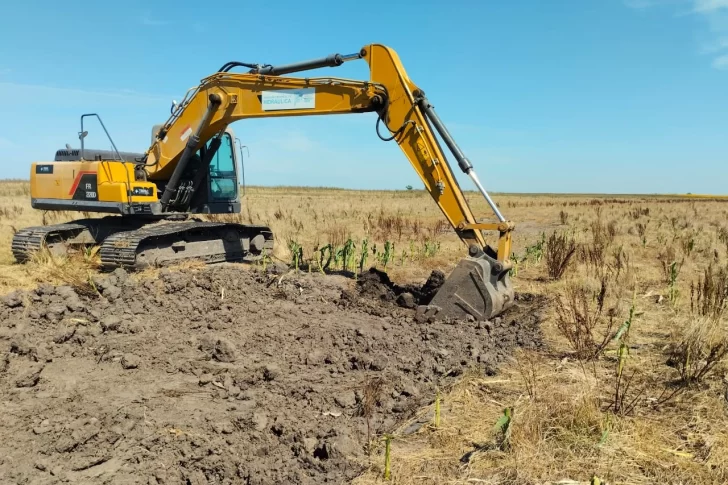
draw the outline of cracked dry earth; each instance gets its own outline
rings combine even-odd
[[[357,282],[339,275],[271,275],[234,265],[220,265],[197,271],[162,270],[159,279],[137,281],[120,269],[97,278],[96,289],[43,285],[32,291],[6,294],[0,302],[0,484],[214,484],[343,483],[366,469],[367,420],[362,414],[366,383],[381,382],[370,419],[372,436],[392,430],[434,399],[435,386],[446,386],[473,365],[490,374],[514,346],[539,346],[539,302],[529,295],[520,295],[515,309],[490,322],[430,322],[414,307],[427,298],[427,287],[404,289],[391,284],[383,273],[372,271],[361,276]]]

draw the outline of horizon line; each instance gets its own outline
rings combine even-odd
[[[602,197],[606,196],[613,197],[670,197],[704,199],[724,199],[728,200],[728,194],[704,194],[687,192],[685,193],[663,193],[659,192],[645,193],[601,192],[602,193],[588,192],[509,192],[489,191],[491,195],[512,196],[522,196],[526,195],[541,196],[579,196]],[[424,188],[417,189],[413,188],[395,189],[381,189],[373,188],[369,189],[359,188],[349,188],[330,186],[286,185],[241,185],[241,189],[272,189],[281,190],[285,189],[322,190],[330,190],[360,192],[427,192]],[[5,183],[29,183],[30,179],[16,178],[0,178],[0,184]],[[466,190],[460,190],[464,193],[473,194],[480,194],[477,190],[470,189]]]

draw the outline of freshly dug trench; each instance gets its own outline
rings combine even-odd
[[[357,283],[340,276],[308,275],[270,276],[234,265],[222,265],[195,272],[162,271],[159,280],[136,281],[121,270],[97,280],[98,296],[80,294],[72,288],[44,285],[33,291],[15,293],[0,300],[0,393],[4,412],[0,416],[0,483],[121,483],[208,484],[341,483],[359,474],[367,464],[366,440],[391,429],[433,400],[436,386],[445,387],[466,369],[476,366],[491,374],[514,346],[539,346],[539,300],[522,300],[505,315],[490,322],[429,322],[414,308],[403,308],[395,302],[406,293],[407,307],[424,303],[437,285],[437,273],[427,287],[397,287],[382,273],[372,272],[360,276]],[[378,386],[370,420],[363,415],[365,394]]]

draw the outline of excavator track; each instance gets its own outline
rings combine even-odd
[[[52,245],[58,243],[64,243],[65,241],[74,237],[81,232],[88,229],[93,223],[91,218],[72,222],[52,225],[28,227],[20,230],[14,235],[12,242],[12,251],[15,258],[19,263],[27,262],[32,256],[32,254],[38,251],[45,245]]]
[[[260,258],[265,250],[273,251],[273,233],[267,226],[209,222],[192,220],[171,222],[165,221],[144,222],[112,216],[103,218],[83,219],[67,223],[23,228],[16,233],[12,241],[12,252],[17,262],[24,263],[30,260],[33,254],[45,247],[63,254],[75,245],[100,245],[99,255],[104,268],[124,267],[130,269],[140,269],[150,266],[163,266],[171,263],[194,260],[209,264],[228,261],[233,262],[239,261],[252,262]]]
[[[107,268],[120,267],[135,269],[141,269],[151,266],[161,266],[184,261],[200,261],[207,264],[239,261],[252,262],[262,257],[264,250],[273,250],[273,233],[267,226],[249,225],[195,221],[165,222],[149,225],[135,230],[118,232],[105,239],[101,245],[99,253],[102,265]]]

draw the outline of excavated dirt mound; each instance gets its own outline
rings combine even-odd
[[[44,284],[32,292],[16,292],[1,298],[0,315],[0,483],[226,484],[341,483],[359,474],[366,465],[367,422],[364,401],[375,403],[369,420],[372,436],[391,430],[433,399],[435,386],[446,386],[468,367],[478,366],[490,374],[515,345],[538,346],[539,302],[524,298],[504,317],[488,322],[430,322],[396,302],[403,293],[411,294],[415,304],[426,300],[429,288],[397,288],[375,271],[361,277],[358,285],[343,277],[316,275],[267,275],[230,264],[192,272],[163,271],[158,280],[136,282],[120,269],[96,281],[97,293]]]

